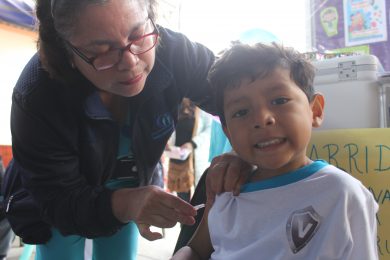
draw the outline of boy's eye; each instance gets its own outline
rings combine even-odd
[[[274,105],[281,105],[286,103],[290,100],[289,99],[284,97],[279,97],[281,98],[277,98],[271,101],[271,104]]]
[[[232,118],[236,118],[244,116],[248,113],[248,110],[246,109],[241,109],[233,113]]]

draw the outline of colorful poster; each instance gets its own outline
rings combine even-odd
[[[344,0],[344,22],[345,44],[346,46],[350,46],[371,43],[385,41],[387,41],[387,33],[385,0]]]
[[[337,8],[333,6],[329,7],[325,7],[320,13],[320,16],[321,24],[327,36],[330,37],[334,36],[338,34],[338,20],[339,18]]]
[[[346,38],[348,34],[343,29],[349,27],[345,25],[346,18],[343,6],[344,2],[340,0],[310,0],[312,4],[312,10],[311,14],[313,33],[313,49],[321,53],[326,53],[332,50],[346,47]],[[375,55],[380,61],[385,71],[390,71],[390,42],[388,38],[386,41],[372,42],[363,45],[368,45],[370,54]],[[370,1],[359,1],[362,2],[368,2],[375,3],[379,11],[385,6],[387,14],[383,11],[383,16],[382,20],[387,24],[383,26],[383,30],[387,29],[386,33],[382,33],[389,38],[390,32],[390,21],[389,17],[390,7],[390,0],[372,0]],[[360,45],[359,43],[354,43],[354,47]],[[336,13],[333,8],[337,8],[337,17]],[[337,29],[333,27],[337,25]],[[350,42],[349,37],[347,42]]]
[[[315,131],[308,148],[308,156],[312,159],[323,159],[336,166],[343,169],[362,182],[371,192],[379,205],[379,211],[377,215],[378,235],[377,246],[378,244],[378,253],[381,260],[390,260],[390,128],[372,128],[370,129],[349,129],[331,130]]]

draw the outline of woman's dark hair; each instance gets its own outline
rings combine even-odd
[[[36,7],[36,14],[39,21],[39,29],[38,50],[43,67],[47,70],[52,77],[63,82],[72,82],[76,74],[69,61],[71,52],[64,39],[69,39],[74,31],[79,16],[87,5],[94,4],[104,4],[114,0],[37,0]],[[150,18],[155,22],[156,16],[156,0],[137,0],[145,3]]]
[[[279,67],[290,70],[290,77],[302,90],[306,95],[310,102],[314,95],[313,83],[315,72],[313,65],[300,53],[291,48],[287,48],[275,43],[269,45],[258,43],[252,46],[238,42],[234,42],[231,48],[223,52],[221,57],[218,58],[210,70],[208,78],[212,86],[214,92],[217,110],[222,124],[226,124],[223,107],[224,103],[224,92],[230,88],[239,87],[244,79],[250,79],[252,82],[265,77]]]

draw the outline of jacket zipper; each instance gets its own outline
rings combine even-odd
[[[9,198],[6,209],[6,213],[8,213],[10,208],[11,203],[14,197],[14,195],[11,195]]]

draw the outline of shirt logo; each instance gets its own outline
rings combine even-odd
[[[311,205],[309,207],[299,210],[293,212],[290,216],[286,225],[287,237],[289,241],[290,247],[294,255],[307,245],[317,231],[320,225],[321,218]]]
[[[172,133],[174,128],[174,121],[171,115],[172,114],[166,113],[165,114],[159,115],[156,117],[155,121],[154,130],[152,134],[152,138],[155,140],[161,138],[161,137]]]

